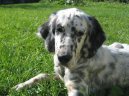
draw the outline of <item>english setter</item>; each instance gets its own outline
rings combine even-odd
[[[97,20],[93,17],[76,8],[70,8],[68,9],[60,10],[55,13],[52,14],[47,22],[42,25],[39,29],[39,34],[45,41],[45,46],[48,51],[54,53],[54,68],[55,74],[59,76],[61,80],[63,80],[66,87],[68,91],[68,96],[87,96],[88,91],[89,92],[94,92],[95,90],[99,90],[108,88],[115,85],[122,86],[129,86],[129,45],[125,44],[117,43],[112,43],[114,44],[108,46],[104,45],[102,45],[106,38],[105,39],[105,34],[101,26]],[[32,84],[39,80],[49,77],[48,76],[47,74],[39,74],[39,75],[25,82],[19,84],[15,86],[16,90],[22,89],[24,87]]]

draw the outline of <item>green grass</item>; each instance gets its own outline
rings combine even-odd
[[[7,96],[5,95],[12,96],[66,96],[66,91],[66,90],[61,81],[57,81],[53,80],[47,81],[42,82],[30,88],[27,88],[18,92],[10,89],[15,85],[28,79],[42,72],[47,73],[53,73],[53,58],[44,48],[43,41],[36,37],[35,33],[37,32],[37,28],[44,22],[47,21],[48,17],[51,13],[64,8],[69,8],[70,6],[63,6],[38,3],[34,3],[32,4],[28,4],[6,5],[0,5],[0,96]],[[114,4],[108,3],[88,3],[84,6],[77,6],[77,7],[83,10],[89,14],[94,16],[98,19],[102,26],[106,34],[107,38],[105,44],[111,44],[112,42],[116,42],[129,43],[129,6],[125,4],[113,3]],[[116,94],[121,92],[119,92],[112,91],[113,96],[122,96],[120,95]],[[75,8],[76,6],[71,6]]]

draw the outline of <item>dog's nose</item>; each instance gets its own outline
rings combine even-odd
[[[69,62],[72,57],[71,55],[60,55],[62,56],[58,56],[58,60],[63,64],[65,64]]]

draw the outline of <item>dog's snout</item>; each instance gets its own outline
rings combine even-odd
[[[58,60],[63,64],[65,64],[69,62],[72,57],[71,55],[60,55],[62,56],[58,56]]]

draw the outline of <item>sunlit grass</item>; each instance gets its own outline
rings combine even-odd
[[[44,48],[43,41],[36,37],[37,28],[44,22],[47,21],[48,17],[51,13],[64,8],[75,7],[77,6],[62,6],[33,3],[34,4],[27,4],[5,5],[0,5],[0,96],[6,96],[4,95],[15,96],[66,96],[66,91],[66,90],[61,81],[57,81],[53,80],[47,81],[42,82],[30,88],[27,88],[18,92],[10,89],[15,85],[28,79],[42,72],[49,73],[53,73],[53,58]],[[105,32],[106,32],[107,40],[104,44],[110,44],[117,41],[118,42],[129,43],[129,7],[128,5],[115,3],[114,4],[108,3],[88,3],[84,6],[79,6],[77,7],[83,10],[89,14],[95,16],[101,24]],[[117,96],[119,95],[115,95],[113,96]]]

